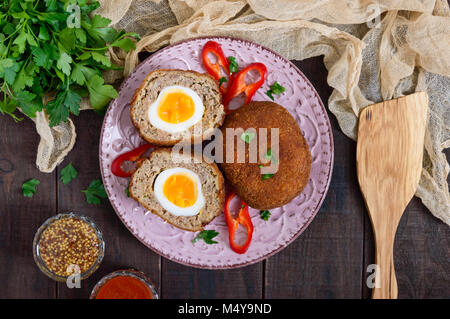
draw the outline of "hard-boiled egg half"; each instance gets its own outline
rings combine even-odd
[[[196,92],[189,88],[181,86],[169,86],[161,90],[155,102],[149,107],[148,116],[151,124],[155,127],[169,133],[176,133],[185,131],[201,120],[204,112],[204,106],[202,100]]]
[[[203,195],[199,176],[191,170],[181,167],[177,167],[164,170],[156,177],[154,185],[154,193],[156,198],[164,209],[177,216],[193,216],[201,212],[205,204],[205,200]]]

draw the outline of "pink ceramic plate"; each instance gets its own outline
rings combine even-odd
[[[144,244],[159,254],[173,261],[199,268],[219,269],[240,267],[254,263],[268,257],[284,248],[302,233],[317,213],[329,187],[333,161],[333,144],[331,128],[325,109],[316,91],[304,75],[289,61],[272,51],[257,44],[248,41],[224,37],[193,39],[169,46],[157,52],[140,64],[121,86],[118,98],[111,102],[103,123],[100,145],[100,164],[103,181],[111,203],[119,217],[130,231]],[[268,76],[265,83],[254,96],[254,100],[270,100],[264,92],[276,81],[287,89],[284,93],[276,97],[276,102],[284,106],[297,121],[310,148],[312,157],[311,173],[309,182],[303,192],[290,203],[277,209],[272,209],[269,221],[261,220],[258,210],[250,209],[250,213],[254,226],[253,239],[248,251],[241,255],[232,251],[229,245],[227,228],[223,215],[219,216],[204,229],[214,229],[220,233],[216,238],[218,244],[208,245],[201,241],[194,244],[190,241],[198,234],[176,228],[146,210],[137,202],[126,196],[125,191],[129,180],[111,175],[110,167],[112,160],[118,155],[136,147],[144,142],[139,136],[131,122],[129,114],[129,103],[135,91],[149,72],[158,69],[179,69],[206,72],[202,65],[201,56],[202,47],[209,39],[220,43],[226,56],[235,56],[241,68],[253,62],[262,62],[268,67]]]

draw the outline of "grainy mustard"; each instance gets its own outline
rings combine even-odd
[[[59,276],[68,276],[72,273],[67,271],[70,265],[79,265],[81,274],[85,272],[96,262],[100,252],[100,241],[94,228],[88,223],[80,219],[73,217],[68,217],[57,219],[44,230],[39,241],[39,253],[41,258],[49,270]]]

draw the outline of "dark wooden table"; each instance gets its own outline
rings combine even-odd
[[[39,138],[30,119],[17,124],[7,116],[0,117],[0,298],[88,298],[92,288],[103,275],[118,269],[132,267],[145,272],[155,284],[162,298],[368,298],[371,291],[366,287],[367,266],[374,262],[374,245],[370,223],[357,182],[355,164],[356,144],[341,132],[334,116],[329,114],[333,130],[335,146],[335,160],[330,189],[319,213],[303,234],[283,251],[264,261],[241,269],[221,271],[200,270],[180,265],[159,256],[139,242],[122,224],[107,200],[97,206],[88,204],[81,192],[94,179],[100,178],[98,148],[102,117],[87,110],[74,120],[78,135],[75,147],[59,168],[52,174],[41,174],[35,166],[35,157]],[[395,262],[400,298],[450,298],[450,228],[431,214],[415,197],[409,205],[400,223],[395,242]],[[37,228],[49,217],[57,212],[74,211],[91,217],[103,231],[106,243],[106,254],[101,267],[89,278],[82,282],[82,289],[71,289],[46,277],[35,265],[32,254],[32,241]],[[320,57],[296,63],[317,89],[325,105],[331,92],[326,80],[326,71]],[[78,178],[65,186],[60,180],[60,169],[71,161],[79,172]],[[21,183],[34,177],[42,181],[34,198],[22,197]]]

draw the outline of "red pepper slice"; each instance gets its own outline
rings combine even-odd
[[[247,204],[241,200],[241,207],[238,216],[235,220],[232,215],[230,211],[230,207],[231,200],[236,196],[234,193],[230,193],[226,199],[225,206],[225,217],[228,228],[229,234],[229,240],[231,248],[237,253],[242,254],[247,251],[251,241],[253,232],[253,225],[249,213]],[[237,231],[239,224],[243,225],[247,230],[247,238],[245,243],[241,246],[237,245],[234,240],[235,235]]]
[[[204,46],[202,52],[202,56],[203,64],[210,75],[217,81],[222,77],[221,68],[222,67],[227,75],[230,76],[229,66],[229,62],[225,56],[221,47],[217,42],[213,41],[208,41]],[[217,57],[217,63],[212,63],[208,56],[209,52]],[[220,86],[220,90],[224,95],[228,89],[223,85]]]
[[[122,166],[123,162],[130,161],[134,162],[138,161],[141,157],[148,149],[154,147],[150,144],[144,144],[132,150],[122,154],[116,157],[113,161],[111,165],[111,171],[115,176],[122,177],[130,177],[134,173],[135,169],[128,171],[123,171]]]
[[[236,74],[232,76],[231,85],[223,99],[223,103],[225,110],[227,114],[230,112],[228,108],[229,104],[233,98],[244,92],[246,96],[244,104],[248,104],[252,99],[257,90],[261,87],[265,80],[267,73],[267,69],[265,65],[261,63],[252,63],[242,70]],[[260,79],[254,83],[248,84],[245,83],[245,78],[248,72],[253,70],[258,71],[260,75]]]

